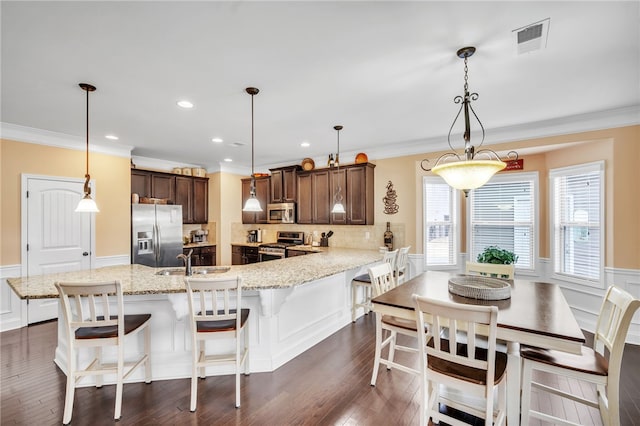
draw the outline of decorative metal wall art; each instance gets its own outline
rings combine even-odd
[[[385,197],[383,197],[383,201],[385,205],[384,210],[384,214],[393,214],[398,213],[399,207],[396,203],[397,195],[392,182],[389,180],[386,186],[387,190]]]

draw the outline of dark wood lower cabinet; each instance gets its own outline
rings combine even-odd
[[[232,245],[232,265],[241,265],[260,262],[259,261],[258,247],[253,247],[238,245]]]
[[[292,257],[304,255],[308,254],[308,252],[303,250],[296,250],[288,249],[287,252],[287,257]]]
[[[191,261],[192,267],[199,266],[216,266],[216,246],[207,246],[203,247],[185,248],[184,247],[183,252],[186,256],[190,250],[194,250],[191,256]]]

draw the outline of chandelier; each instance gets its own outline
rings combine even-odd
[[[430,171],[442,177],[450,187],[464,191],[466,197],[470,190],[480,187],[489,181],[494,174],[506,167],[506,163],[500,159],[497,153],[489,149],[482,149],[478,150],[471,144],[470,117],[470,111],[480,126],[482,133],[482,139],[478,147],[482,146],[485,136],[484,128],[470,102],[477,100],[479,96],[477,93],[469,93],[468,86],[468,58],[474,54],[476,47],[465,47],[457,50],[457,56],[464,60],[464,95],[454,97],[454,103],[461,105],[450,128],[447,139],[449,146],[453,152],[447,152],[439,157],[432,168],[426,168],[424,163],[430,161],[425,159],[421,163],[421,168],[426,171]],[[463,136],[465,142],[464,155],[458,155],[451,144],[451,132],[462,111],[464,111],[464,118],[465,130]],[[509,160],[518,160],[518,154],[514,151],[510,151],[507,155]]]

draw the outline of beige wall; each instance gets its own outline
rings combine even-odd
[[[237,223],[242,221],[242,188],[241,179],[245,177],[240,175],[222,172],[210,175],[210,197],[217,196],[215,200],[216,205],[212,207],[216,212],[218,227],[217,238],[216,242],[217,246],[217,264],[224,265],[231,265],[232,224]],[[211,189],[211,183],[213,179],[215,196]],[[210,207],[210,216],[212,211]]]
[[[4,140],[0,140],[1,187],[0,228],[0,265],[20,264],[21,249],[21,173],[29,174],[78,178],[84,178],[85,170],[85,152],[61,148]],[[124,255],[130,252],[130,159],[97,153],[90,153],[90,174],[95,183],[95,191],[94,198],[100,210],[96,215],[96,256]]]

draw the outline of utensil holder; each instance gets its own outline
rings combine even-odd
[[[328,238],[326,237],[321,237],[320,242],[320,247],[328,247]]]

